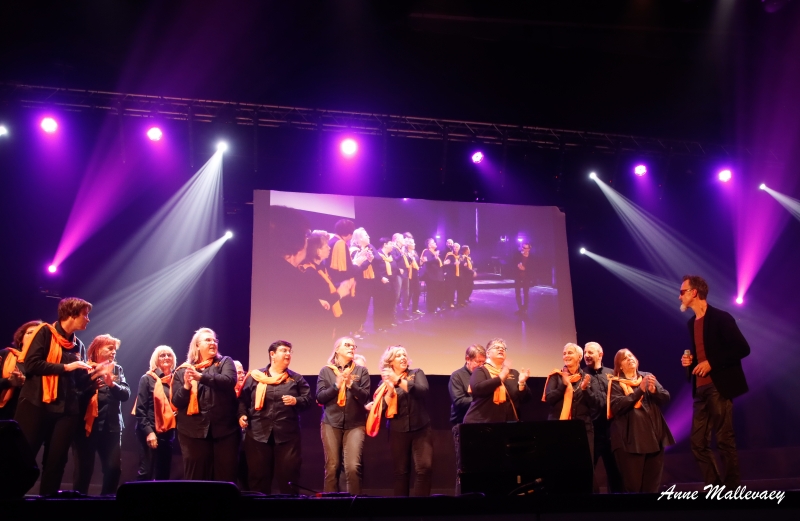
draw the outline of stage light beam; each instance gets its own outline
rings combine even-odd
[[[40,125],[42,129],[47,133],[54,133],[58,129],[58,125],[54,118],[47,117],[42,119]]]
[[[796,219],[800,220],[800,200],[788,196],[768,187],[764,184],[762,189],[770,195]]]
[[[233,232],[229,231],[227,231],[224,237],[227,239],[231,239],[233,236]]]
[[[228,144],[224,141],[220,141],[217,145],[217,151],[225,153],[228,149]]]
[[[579,254],[585,255],[587,251],[585,248],[580,248],[579,252],[581,253]]]
[[[767,187],[765,183],[763,183],[759,185],[759,189],[763,191],[767,189]]]
[[[589,175],[589,178],[593,180],[597,180],[597,176],[595,172],[591,172]]]
[[[5,136],[9,134],[8,129],[4,126],[0,125],[0,136]]]
[[[739,296],[735,299],[736,304],[742,305],[743,303],[743,297]]]
[[[151,127],[147,132],[146,134],[148,138],[152,141],[160,141],[163,136],[163,133],[160,128],[156,127]]]
[[[48,265],[47,271],[52,274],[56,273],[57,271],[57,266],[53,264],[52,263],[49,267]]]
[[[473,163],[478,164],[482,162],[485,156],[484,155],[481,151],[478,151],[473,154],[472,153],[471,159]]]

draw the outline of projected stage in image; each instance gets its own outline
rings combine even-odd
[[[254,228],[250,356],[251,368],[268,365],[268,346],[277,339],[289,340],[294,346],[292,368],[303,374],[316,374],[329,360],[335,338],[353,335],[371,373],[377,373],[380,354],[390,345],[406,346],[413,365],[431,374],[449,374],[463,364],[465,348],[474,343],[485,345],[493,337],[504,337],[509,347],[508,357],[514,368],[529,368],[540,376],[561,365],[562,345],[576,339],[564,215],[558,208],[295,193],[257,190],[254,194]]]

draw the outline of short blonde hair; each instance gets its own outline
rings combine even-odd
[[[578,353],[579,357],[579,363],[583,358],[583,350],[579,345],[570,342],[565,345],[562,351],[562,352],[568,348],[572,348]]]
[[[386,350],[382,355],[379,363],[379,367],[381,371],[391,368],[391,364],[399,355],[402,350],[408,358],[408,352],[403,346],[397,345],[395,346],[389,346]],[[409,357],[408,362],[409,369],[411,365],[411,361]]]
[[[212,333],[216,339],[216,333],[209,328],[199,328],[194,334],[191,341],[189,346],[189,350],[187,356],[187,362],[194,364],[198,362],[198,358],[199,344],[200,338],[203,334]],[[219,351],[216,355],[219,356]]]
[[[119,348],[121,341],[109,334],[102,334],[94,338],[87,351],[87,360],[96,362],[95,358],[97,351],[103,347],[110,345],[114,345],[117,350]]]
[[[177,362],[177,358],[173,350],[170,346],[165,345],[161,345],[156,347],[151,356],[150,361],[150,371],[155,371],[158,367],[157,363],[160,356],[163,352],[168,352],[172,355],[173,359],[173,363],[172,370],[174,370]]]

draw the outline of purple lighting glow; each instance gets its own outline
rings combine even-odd
[[[53,133],[57,130],[58,126],[57,122],[51,117],[46,117],[41,120],[40,127],[47,133]]]
[[[735,300],[736,304],[741,305],[743,304],[743,298],[742,296],[738,296]]]
[[[484,154],[480,151],[476,151],[471,157],[471,161],[472,159],[473,163],[477,164],[482,162],[484,158]]]
[[[351,139],[352,138],[347,138],[341,142],[340,146],[340,150],[342,154],[346,157],[353,157],[356,153],[358,149],[358,145],[355,140]]]
[[[639,176],[643,176],[647,173],[647,169],[646,165],[640,164],[635,167],[634,170],[635,175]]]
[[[152,141],[160,141],[163,136],[163,134],[159,127],[151,127],[147,132],[146,134],[148,138]]]
[[[727,169],[723,170],[721,170],[718,175],[718,179],[723,182],[728,182],[731,180],[732,176],[731,170]]]
[[[49,267],[48,265],[47,271],[52,274],[56,273],[57,269],[57,266],[53,264],[52,263]]]

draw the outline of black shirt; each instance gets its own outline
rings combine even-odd
[[[426,249],[421,254],[420,260],[425,262],[421,266],[420,276],[425,280],[438,281],[444,281],[443,267],[439,263],[435,254],[430,249]],[[445,260],[439,257],[442,261]]]
[[[608,375],[613,375],[613,370],[602,365],[600,369],[596,369],[588,367],[585,370],[585,374],[589,374],[591,378],[591,382],[589,391],[595,395],[595,403],[599,406],[592,409],[591,414],[592,421],[596,424],[607,424],[607,411],[605,405],[607,401],[608,381]]]
[[[186,412],[190,401],[191,391],[184,388],[184,378],[185,368],[178,369],[175,373],[172,390],[172,403],[177,408],[176,419],[178,433],[193,438],[221,438],[239,430],[237,418],[238,404],[235,389],[237,378],[236,368],[231,358],[226,356],[220,358],[210,366],[201,371],[202,375],[198,385],[198,397],[199,414],[187,415]]]
[[[11,383],[11,378],[3,378],[1,373],[0,376],[0,396],[9,388],[12,388],[12,393],[8,401],[0,410],[0,420],[8,420],[13,419],[20,392],[22,387],[13,387]],[[6,358],[10,353],[9,348],[0,350],[0,371],[1,371]],[[24,369],[24,364],[17,361],[16,366],[20,373],[25,374]]]
[[[366,427],[367,412],[363,407],[369,402],[371,386],[368,370],[364,367],[356,365],[351,372],[356,376],[350,388],[346,390],[346,401],[343,407],[337,404],[339,390],[335,387],[336,376],[332,369],[326,366],[321,369],[317,382],[316,398],[319,404],[323,406],[322,422],[340,429],[350,429],[358,427]],[[339,368],[340,372],[346,368]]]
[[[116,384],[112,388],[104,385],[97,390],[98,402],[98,416],[93,422],[92,432],[104,430],[110,432],[117,433],[121,432],[124,427],[124,422],[122,416],[121,403],[127,401],[130,397],[130,389],[125,379],[122,366],[115,364],[112,375]],[[88,400],[94,395],[94,381],[84,395],[84,403],[88,406]]]
[[[470,385],[472,390],[473,400],[464,418],[464,423],[498,423],[518,420],[519,405],[530,400],[531,395],[527,384],[521,392],[519,388],[519,374],[517,370],[511,369],[506,379],[501,381],[499,376],[492,377],[486,367],[480,367],[473,372],[470,379]],[[507,396],[506,402],[499,404],[494,404],[494,391],[501,385],[505,385]]]
[[[51,413],[73,415],[82,415],[85,411],[81,410],[81,395],[89,386],[90,382],[87,370],[79,369],[71,371],[65,371],[64,366],[75,361],[86,361],[86,349],[84,345],[75,334],[67,335],[60,323],[56,321],[55,329],[63,337],[73,342],[73,347],[69,349],[61,347],[62,354],[60,363],[51,363],[47,362],[52,336],[51,330],[46,326],[42,327],[33,338],[25,359],[25,369],[26,381],[20,393],[20,401],[25,401],[35,406],[44,408]],[[42,378],[46,375],[58,375],[57,394],[56,399],[48,404],[43,403]]]
[[[427,379],[422,369],[410,369],[406,378],[408,393],[400,387],[396,387],[397,397],[397,414],[392,418],[388,419],[388,426],[391,431],[402,432],[411,432],[424,428],[430,424],[430,419],[425,404],[425,398],[430,388]]]
[[[466,363],[464,366],[452,373],[448,385],[449,392],[451,400],[451,406],[450,423],[457,424],[463,423],[465,414],[473,400],[472,396],[468,391],[472,373],[467,368]]]
[[[597,409],[604,406],[605,402],[601,404],[596,394],[591,391],[591,387],[585,391],[581,389],[580,385],[586,373],[579,368],[579,372],[581,380],[575,383],[571,383],[573,390],[571,413],[571,419],[581,419],[588,423],[591,423],[593,414],[596,414]],[[552,408],[548,416],[548,420],[559,420],[561,415],[566,387],[560,374],[555,374],[550,377],[547,383],[547,387],[545,393],[545,401]]]
[[[267,443],[272,434],[275,443],[283,443],[300,436],[300,426],[299,413],[311,406],[310,387],[302,375],[287,369],[288,378],[279,384],[275,385],[267,385],[263,406],[261,410],[255,410],[256,389],[258,382],[249,375],[244,382],[239,398],[238,417],[244,416],[248,418],[247,434],[257,441]],[[296,398],[297,403],[292,406],[284,404],[282,398],[285,394]],[[260,371],[269,376],[269,366]]]
[[[137,428],[146,434],[155,433],[160,437],[167,437],[171,438],[174,434],[174,428],[162,433],[157,433],[156,428],[153,394],[156,382],[149,374],[144,374],[140,379],[136,404],[135,413],[137,424]],[[166,398],[170,398],[170,383],[162,383],[163,388]],[[154,372],[160,379],[165,375],[160,369],[156,368]]]
[[[666,446],[674,444],[674,439],[662,414],[661,407],[665,406],[670,401],[670,394],[657,381],[655,393],[646,392],[645,385],[636,386],[633,393],[626,396],[619,383],[612,381],[610,405],[613,416],[611,424],[611,450],[622,449],[629,453],[644,454],[658,452]],[[642,408],[635,408],[635,403],[642,397]],[[643,378],[650,373],[638,372]]]

